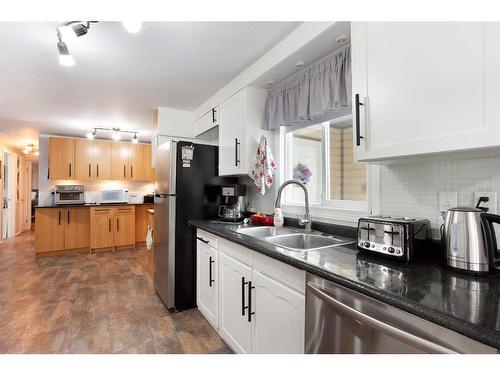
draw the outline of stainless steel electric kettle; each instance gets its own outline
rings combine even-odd
[[[500,224],[500,216],[486,213],[487,208],[480,207],[480,203],[488,199],[481,198],[475,208],[463,207],[452,208],[447,211],[444,224],[441,228],[441,236],[445,252],[446,264],[451,267],[458,270],[470,273],[480,274],[495,273],[500,271],[500,252],[497,245],[494,224]]]

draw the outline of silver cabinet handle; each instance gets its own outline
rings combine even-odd
[[[313,294],[337,310],[357,321],[378,331],[410,345],[414,347],[422,350],[427,353],[448,354],[456,354],[457,352],[427,340],[404,331],[383,322],[361,312],[337,300],[321,289],[309,282],[308,281],[307,287]]]

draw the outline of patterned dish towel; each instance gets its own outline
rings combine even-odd
[[[253,165],[251,169],[248,174],[252,179],[255,183],[259,192],[263,195],[265,194],[265,188],[268,187],[268,188],[273,184],[274,180],[273,173],[276,168],[276,164],[266,138],[265,136],[262,136],[259,143]]]

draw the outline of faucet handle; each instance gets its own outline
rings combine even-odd
[[[297,214],[298,222],[299,226],[304,226],[309,223],[311,222],[310,214],[309,217],[306,215],[305,214],[304,218]]]

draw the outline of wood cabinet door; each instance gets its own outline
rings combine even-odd
[[[49,137],[49,179],[54,180],[75,179],[75,139],[67,138]]]
[[[90,247],[90,208],[86,207],[79,208],[69,208],[65,210],[65,225],[64,248],[69,249],[85,248]]]
[[[90,249],[100,248],[113,247],[114,240],[113,217],[113,209],[104,207],[90,207]]]
[[[248,322],[247,308],[248,300],[248,283],[251,279],[251,268],[238,261],[219,252],[219,299],[220,303],[219,316],[219,332],[222,337],[231,347],[236,353],[251,353],[251,322]]]
[[[252,307],[252,353],[257,354],[304,354],[305,296],[274,280],[254,270],[252,273]]]
[[[149,224],[150,226],[150,214],[146,211],[153,208],[152,204],[148,205],[135,205],[135,238],[136,242],[145,242]]]
[[[94,141],[90,140],[80,139],[75,139],[75,179],[79,180],[86,181],[92,180],[94,176],[92,170],[93,165],[95,156]]]
[[[93,170],[94,170],[93,175],[96,180],[112,180],[112,142],[108,141],[94,141],[94,150],[95,154]]]
[[[112,163],[111,172],[112,180],[130,180],[129,155],[129,144],[121,142],[112,142]]]
[[[144,181],[154,181],[154,172],[152,164],[152,146],[149,144],[143,144],[142,146],[143,158],[143,167],[142,167],[144,171],[143,174]]]
[[[217,251],[208,245],[198,240],[197,243],[197,304],[200,311],[211,324],[217,329],[218,325],[218,255]]]
[[[135,206],[124,206],[120,207],[114,208],[114,246],[126,246],[135,244]]]
[[[143,149],[142,144],[129,144],[129,176],[130,180],[137,181],[144,181],[145,179],[143,153]]]
[[[64,220],[64,210],[56,208],[37,208],[35,212],[35,251],[38,253],[42,252],[59,251],[64,249],[64,237],[65,233]]]
[[[244,92],[240,91],[228,99],[219,106],[219,175],[229,175],[242,174],[246,173],[243,168],[243,163],[242,158],[245,153],[244,146],[245,142],[244,138],[245,134],[244,127]]]

